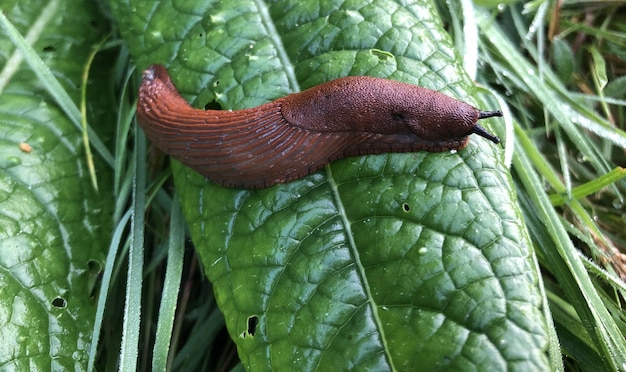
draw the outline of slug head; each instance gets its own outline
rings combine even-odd
[[[472,134],[477,134],[497,144],[500,142],[499,138],[491,134],[478,124],[478,120],[496,116],[502,116],[501,111],[481,111],[467,104],[440,93],[417,87],[413,87],[407,91],[407,96],[400,98],[389,108],[388,115],[395,125],[407,127],[411,133],[423,139],[435,142],[443,142],[462,139]]]

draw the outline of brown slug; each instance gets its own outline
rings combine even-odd
[[[498,144],[500,140],[477,124],[477,120],[502,115],[500,111],[482,111],[435,91],[404,83],[375,77],[355,76],[340,78],[256,107],[234,111],[206,110],[194,109],[181,97],[163,66],[154,64],[144,72],[137,105],[137,119],[148,138],[160,149],[215,182],[228,187],[263,188],[297,179],[315,172],[330,162],[344,157],[392,152],[442,151],[463,149],[467,144],[469,135],[474,133]]]

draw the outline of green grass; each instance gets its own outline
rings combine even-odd
[[[610,15],[615,9],[608,4],[598,6],[593,9],[571,6],[558,13],[545,2],[514,6],[494,19],[484,11],[480,17],[482,59],[486,64],[483,78],[489,86],[499,86],[518,123],[515,129],[515,150],[512,171],[528,226],[541,267],[551,310],[561,344],[566,368],[588,370],[601,360],[607,368],[618,370],[624,368],[624,314],[621,304],[624,297],[624,195],[624,153],[624,88],[612,88],[608,97],[605,82],[613,83],[619,76],[610,73],[624,68],[625,37],[619,30],[624,30],[624,21]],[[612,19],[612,23],[590,24],[582,29],[574,19]],[[590,257],[600,265],[593,264],[585,257]],[[548,31],[553,29],[558,31],[552,35]],[[554,21],[551,26],[544,19]],[[524,9],[537,11],[524,13]],[[546,16],[533,18],[537,14]]]

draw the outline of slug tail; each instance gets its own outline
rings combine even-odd
[[[141,106],[151,106],[151,104],[157,101],[162,101],[175,102],[179,107],[192,108],[183,97],[179,93],[172,81],[165,66],[156,64],[151,66],[143,72],[143,77],[141,86],[139,92],[138,110],[147,108]]]
[[[157,64],[153,64],[146,69],[143,73],[143,79],[148,80],[146,81],[152,82],[156,80],[161,80],[165,82],[171,82],[169,75],[167,71],[164,66]]]

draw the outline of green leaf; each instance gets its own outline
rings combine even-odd
[[[447,369],[492,369],[547,370],[547,337],[536,268],[499,148],[473,136],[469,147],[457,153],[432,154],[426,153],[380,155],[345,159],[303,179],[264,190],[253,191],[222,188],[176,162],[173,166],[177,190],[196,246],[244,365],[254,370]],[[112,6],[122,32],[140,69],[152,63],[166,63],[179,90],[198,108],[214,100],[227,110],[254,106],[344,75],[375,75],[418,84],[475,104],[474,85],[460,67],[460,59],[437,17],[432,2],[415,2],[402,6],[392,1],[323,2],[311,1],[169,3],[137,1],[113,1]]]
[[[600,90],[604,89],[608,81],[606,70],[606,63],[602,55],[595,46],[590,46],[590,53],[592,57],[593,62],[593,66],[594,78],[597,83]]]
[[[0,348],[0,366],[7,370],[81,370],[85,368],[90,345],[95,307],[93,296],[98,274],[109,237],[111,196],[103,186],[97,194],[90,181],[80,131],[50,97],[60,93],[49,91],[29,68],[37,54],[49,65],[62,86],[77,105],[80,91],[82,68],[90,48],[102,35],[90,21],[96,16],[93,6],[82,2],[34,1],[4,3],[0,43],[1,78],[0,99],[0,331],[2,340]],[[36,53],[22,57],[5,33],[10,22],[16,26]],[[100,183],[109,182],[110,173],[97,158]],[[102,86],[102,82],[91,81],[95,87]],[[29,64],[20,63],[26,57]]]
[[[610,97],[620,98],[626,96],[626,76],[622,76],[622,77],[615,79],[608,83],[605,90],[605,96]]]
[[[554,56],[553,61],[554,64],[559,77],[562,81],[567,82],[572,81],[572,74],[574,70],[575,64],[574,66],[575,59],[574,54],[569,45],[561,39],[557,37],[552,40],[552,52]]]
[[[626,176],[626,169],[621,167],[617,167],[610,172],[604,175],[577,187],[571,190],[571,198],[575,199],[579,199],[599,191],[607,186],[616,182]],[[563,194],[554,194],[550,196],[550,200],[553,205],[558,206],[566,203],[571,199]]]

